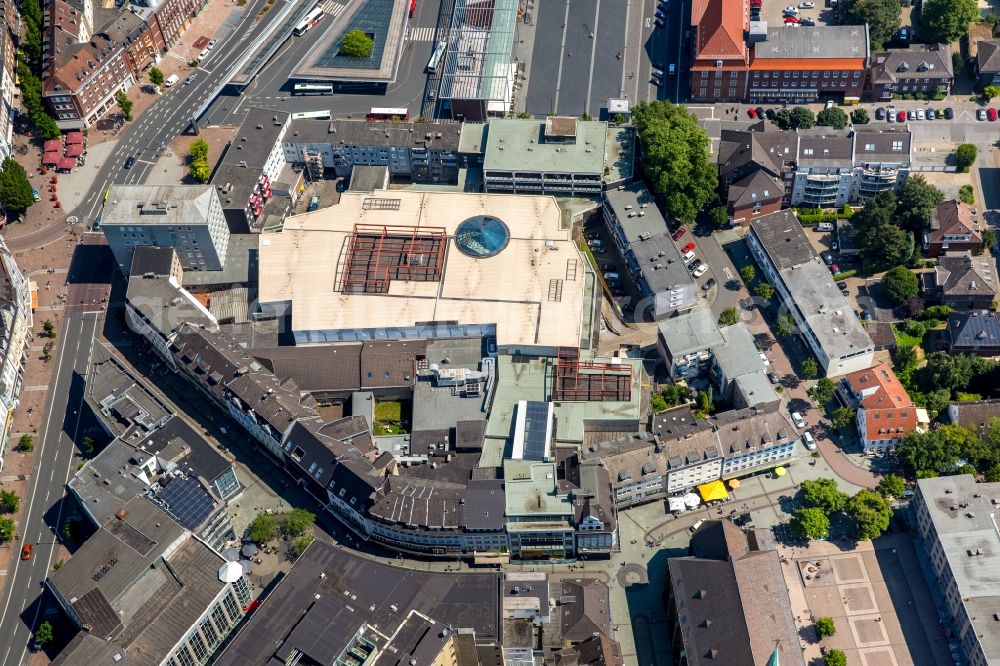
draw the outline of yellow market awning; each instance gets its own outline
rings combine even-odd
[[[709,483],[698,486],[698,490],[701,497],[704,502],[708,502],[724,500],[728,498],[728,493],[725,486],[722,481],[717,480]]]
[[[729,488],[734,490],[740,487],[740,481],[737,479],[729,479],[728,484]]]
[[[774,473],[778,476],[784,476],[787,471],[783,466],[779,466],[774,469]]]

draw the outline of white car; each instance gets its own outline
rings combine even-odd
[[[835,106],[835,102],[832,100],[827,100],[825,107],[827,109],[833,108]]]
[[[693,278],[699,278],[707,272],[708,268],[707,264],[701,264],[693,273]]]
[[[924,109],[917,109],[916,112],[916,119],[919,120],[925,120],[925,113]]]
[[[816,442],[813,436],[810,431],[805,431],[802,436],[802,440],[804,445],[807,449],[811,451],[816,449]]]
[[[604,275],[605,280],[620,280],[620,275],[616,272],[606,272],[602,275]]]
[[[695,251],[691,250],[682,255],[682,259],[684,264],[690,263],[695,257]]]
[[[769,359],[766,356],[763,352],[757,352],[759,353],[759,357],[761,361],[765,366],[765,367],[769,367],[770,363]]]
[[[806,427],[806,424],[801,414],[797,412],[792,412],[791,417],[796,428],[802,429]]]
[[[792,6],[786,6],[783,11],[787,15],[796,15],[800,12],[799,11],[796,7]]]
[[[815,8],[815,3],[810,1],[799,2],[798,8],[803,9],[810,9]]]

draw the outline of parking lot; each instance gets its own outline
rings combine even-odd
[[[824,6],[824,0],[817,0],[813,8],[800,7],[800,3],[787,0],[763,0],[760,15],[762,20],[768,23],[768,27],[778,27],[784,25],[784,7],[794,6],[798,11],[797,17],[800,21],[804,19],[810,20],[817,25],[837,25],[835,10]]]

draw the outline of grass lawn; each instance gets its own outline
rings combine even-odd
[[[892,327],[897,340],[900,346],[921,346],[922,339],[914,336],[913,336],[900,329],[895,324]]]
[[[401,401],[377,401],[375,405],[373,430],[375,435],[406,434],[408,429],[409,414],[404,413],[404,407]]]

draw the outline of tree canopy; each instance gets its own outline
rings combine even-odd
[[[150,82],[154,85],[159,86],[163,84],[165,79],[162,71],[157,67],[152,67],[149,71],[149,76]]]
[[[819,370],[818,364],[814,358],[810,357],[804,360],[801,365],[801,372],[806,378],[810,378],[814,377],[818,374]]]
[[[846,655],[841,649],[831,648],[826,651],[823,655],[824,666],[847,666],[847,659]]]
[[[295,508],[290,511],[282,515],[282,529],[286,535],[293,537],[302,536],[313,527],[315,520],[315,515],[307,510],[299,508]]]
[[[977,149],[976,145],[969,143],[963,143],[958,146],[956,150],[956,163],[960,171],[967,172],[975,162],[977,155]]]
[[[883,496],[871,490],[863,489],[848,501],[845,509],[847,514],[855,520],[857,528],[857,537],[862,540],[873,540],[882,534],[888,529],[892,515],[892,508]]]
[[[834,394],[835,390],[835,386],[832,380],[827,377],[822,377],[815,383],[808,393],[820,406],[830,401]]]
[[[358,28],[347,33],[344,37],[341,44],[340,53],[348,57],[359,58],[366,58],[370,56],[374,46],[374,41],[363,31]]]
[[[844,406],[836,408],[831,421],[832,425],[837,428],[842,428],[847,427],[854,423],[856,418],[855,412],[851,409]]]
[[[929,227],[935,207],[945,200],[943,192],[933,185],[927,182],[923,175],[919,174],[908,177],[899,194],[897,209],[894,216],[896,221],[900,226],[913,232],[919,232]]]
[[[868,24],[872,52],[882,50],[892,39],[901,26],[901,10],[899,0],[856,0],[850,6],[847,16],[847,23],[854,25],[861,25]]]
[[[0,491],[0,506],[2,506],[4,511],[12,513],[16,512],[20,505],[20,498],[15,491],[8,489]]]
[[[726,307],[721,313],[718,320],[718,325],[722,327],[730,326],[736,324],[739,320],[739,315],[737,309],[734,307]]]
[[[805,506],[821,509],[827,516],[836,513],[843,509],[848,500],[848,496],[839,490],[835,480],[828,478],[822,478],[815,480],[806,480],[801,483],[801,497]]]
[[[921,8],[922,40],[928,43],[950,43],[958,40],[965,35],[970,24],[980,18],[977,0],[925,0]]]
[[[837,129],[844,129],[848,123],[848,116],[844,111],[836,107],[831,107],[822,110],[817,114],[815,122],[816,126],[828,126]]]
[[[896,266],[885,273],[881,280],[881,284],[885,290],[886,294],[893,303],[897,305],[901,304],[914,297],[919,293],[919,284],[916,275],[910,270],[903,266]]]
[[[249,536],[251,540],[257,543],[264,543],[273,539],[277,536],[279,524],[278,519],[275,515],[265,513],[261,513],[256,516],[249,526]]]
[[[12,158],[6,158],[0,168],[0,203],[9,214],[17,215],[26,211],[34,202],[31,184],[24,168]]]
[[[642,155],[642,166],[657,192],[664,198],[667,212],[685,223],[693,222],[701,210],[715,198],[718,185],[718,172],[710,157],[710,143],[707,133],[698,126],[696,118],[683,107],[664,101],[642,102],[633,109],[633,123],[638,131]]]
[[[821,539],[826,537],[829,532],[829,518],[821,509],[813,507],[800,508],[795,511],[791,519],[790,524],[794,532],[802,537],[810,539]]]
[[[906,485],[903,478],[895,474],[887,474],[880,479],[876,489],[884,498],[902,499],[906,489]]]
[[[852,223],[857,231],[863,256],[876,268],[885,268],[905,264],[912,256],[914,245],[913,234],[899,227],[897,221],[897,198],[893,191],[887,190],[870,199],[861,210],[852,217]]]
[[[907,435],[896,451],[899,461],[917,471],[928,470],[940,473],[946,473],[952,471],[964,455],[974,450],[978,445],[975,434],[961,426],[946,424],[925,432],[913,432]]]
[[[866,124],[870,123],[870,117],[867,111],[862,108],[856,108],[850,113],[851,122],[857,125],[860,124]]]
[[[822,638],[830,637],[836,634],[836,627],[833,618],[829,617],[820,617],[815,620],[814,625],[818,634]]]

